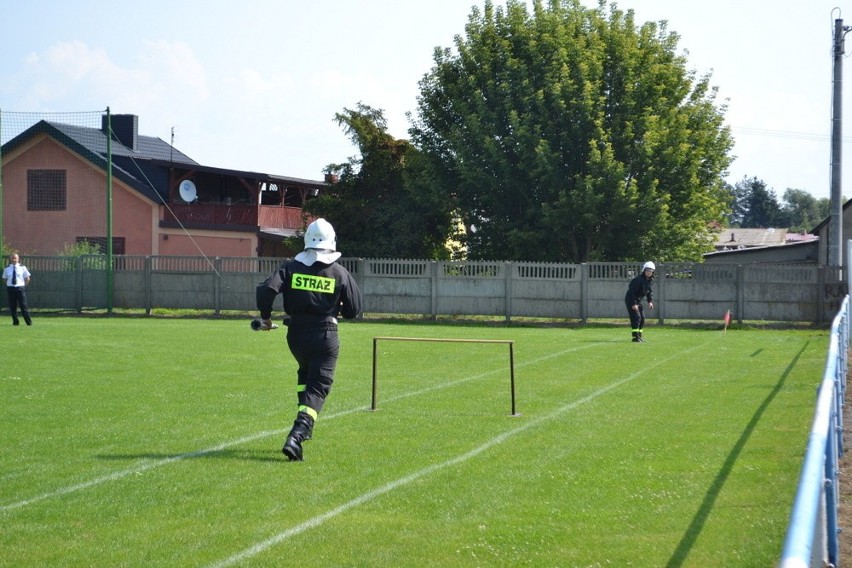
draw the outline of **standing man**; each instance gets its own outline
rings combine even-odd
[[[19,256],[16,252],[10,255],[10,264],[4,269],[2,277],[6,281],[8,297],[8,302],[11,315],[13,321],[13,325],[19,325],[19,321],[17,313],[19,306],[26,325],[31,326],[32,322],[26,296],[26,285],[28,285],[31,279],[31,274],[27,268],[19,263]]]
[[[262,320],[261,331],[273,329],[271,314],[274,298],[282,293],[287,329],[287,343],[290,351],[298,364],[297,381],[298,412],[292,428],[285,441],[282,451],[290,461],[303,461],[302,442],[311,439],[314,424],[331,389],[339,352],[338,315],[348,319],[355,318],[361,311],[362,297],[356,282],[347,269],[335,262],[342,254],[336,251],[336,235],[331,224],[321,218],[309,224],[304,236],[305,249],[292,260],[285,261],[265,280],[256,287],[256,302]]]
[[[644,342],[642,335],[645,319],[642,300],[647,299],[649,309],[653,310],[654,306],[652,298],[652,287],[655,270],[655,264],[649,260],[642,266],[642,272],[630,281],[625,298],[625,302],[629,316],[632,330],[632,342]]]

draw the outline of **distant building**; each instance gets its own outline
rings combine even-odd
[[[842,226],[841,253],[843,267],[848,267],[850,260],[847,256],[847,243],[852,237],[852,200],[847,200],[842,207],[842,216],[841,220]],[[830,217],[827,217],[811,231],[812,234],[817,235],[821,244],[819,248],[819,263],[826,266],[828,262],[828,249],[830,241]]]
[[[785,245],[788,228],[723,228],[719,234],[715,246],[715,251],[722,251],[739,250],[747,248]]]
[[[113,253],[137,255],[288,256],[282,239],[299,234],[309,221],[302,206],[329,185],[325,182],[277,175],[204,166],[159,138],[139,135],[137,115],[111,115]],[[4,241],[26,254],[55,255],[69,245],[85,241],[104,247],[106,242],[107,130],[105,114],[100,130],[41,120],[2,146],[3,216]]]
[[[733,263],[750,263],[773,262],[817,264],[819,256],[819,237],[813,234],[793,233],[785,228],[722,228],[714,246],[715,252],[704,254],[704,262]]]

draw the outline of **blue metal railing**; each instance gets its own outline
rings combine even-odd
[[[843,407],[845,396],[850,320],[850,298],[847,294],[832,324],[829,349],[823,378],[818,391],[817,403],[806,452],[779,568],[794,568],[839,566],[838,537],[839,458],[843,453]]]

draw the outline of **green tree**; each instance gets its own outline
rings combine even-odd
[[[830,198],[824,198],[818,199],[808,192],[800,189],[788,188],[785,192],[783,198],[782,212],[787,221],[786,225],[790,229],[797,232],[803,231],[808,232],[830,215]]]
[[[335,115],[335,120],[358,148],[360,156],[350,158],[347,163],[327,165],[326,172],[338,175],[339,180],[318,198],[307,202],[305,208],[308,213],[326,218],[333,224],[338,235],[338,246],[346,256],[378,258],[443,258],[450,255],[444,247],[451,231],[451,205],[432,183],[429,163],[409,141],[395,139],[387,133],[387,124],[383,112],[360,103],[354,108]]]
[[[597,9],[586,9],[576,0],[533,0],[531,14],[520,0],[508,0],[504,9],[487,0],[482,10],[473,7],[464,36],[455,37],[455,50],[436,48],[433,68],[421,79],[417,119],[411,124],[411,139],[440,169],[439,179],[447,199],[455,201],[467,228],[470,258],[558,261],[699,259],[715,240],[709,225],[723,221],[730,202],[722,177],[729,164],[732,141],[722,119],[726,107],[716,105],[716,89],[709,84],[709,78],[687,70],[684,56],[676,54],[678,35],[668,32],[664,22],[635,26],[633,11],[622,12],[602,0]]]
[[[755,177],[750,178],[744,177],[741,181],[736,183],[733,190],[734,202],[732,224],[743,228],[762,228],[787,226],[787,220],[778,201],[774,190],[768,188],[765,182]]]

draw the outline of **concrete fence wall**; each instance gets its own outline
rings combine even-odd
[[[346,259],[339,261],[353,273],[365,296],[364,311],[373,314],[414,314],[433,317],[455,315],[463,316],[532,317],[582,320],[627,317],[623,300],[629,280],[641,269],[641,263],[599,263],[569,264],[489,261],[453,262],[420,260]],[[654,287],[655,311],[646,313],[658,320],[721,320],[728,309],[736,320],[830,322],[848,290],[837,272],[817,265],[659,263]],[[255,286],[277,267],[281,259],[238,257],[215,258],[162,256],[116,256],[112,285],[112,307],[118,309],[188,309],[222,311],[255,311]],[[32,308],[79,310],[107,307],[109,296],[108,270],[103,256],[75,257],[29,257],[22,260],[34,275],[28,293]]]

